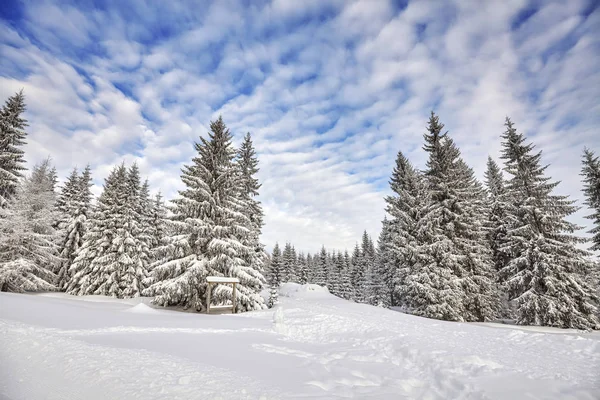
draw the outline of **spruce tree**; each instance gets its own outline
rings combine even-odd
[[[389,307],[392,305],[392,292],[394,289],[395,268],[396,268],[394,257],[390,247],[392,242],[389,221],[385,218],[382,224],[382,230],[378,239],[378,247],[376,253],[375,261],[368,277],[369,286],[369,304],[378,306]]]
[[[363,259],[360,248],[358,244],[356,244],[351,258],[351,271],[352,295],[352,300],[359,302],[364,302],[364,290],[365,272]]]
[[[314,260],[313,256],[309,252],[306,257],[306,263],[307,279],[307,283],[314,284],[315,282],[315,278],[316,274]]]
[[[62,189],[57,201],[56,207],[60,217],[56,227],[60,234],[59,252],[61,257],[61,261],[57,271],[58,278],[57,285],[59,289],[63,290],[70,277],[69,274],[69,269],[74,261],[77,252],[83,242],[83,237],[85,233],[85,223],[87,215],[87,208],[89,204],[85,204],[85,195],[83,191],[90,188],[82,186],[82,178],[75,167],[68,177]]]
[[[284,247],[283,253],[282,258],[283,256],[283,274],[282,278],[283,282],[296,282],[297,280],[295,275],[296,263],[296,258],[295,251],[292,246],[291,243],[287,242]]]
[[[304,285],[308,283],[308,269],[306,257],[305,258],[304,253],[301,252],[298,257],[297,267],[297,271],[296,274],[298,277],[298,283],[302,285]]]
[[[487,187],[488,199],[488,206],[486,226],[489,245],[492,251],[492,256],[495,268],[498,272],[506,265],[509,255],[502,251],[506,241],[507,221],[507,211],[509,201],[502,173],[495,161],[490,157],[488,157],[487,168],[485,175],[485,182]]]
[[[282,282],[283,276],[285,274],[282,255],[279,245],[276,242],[271,256],[269,268],[267,276],[268,283],[270,290],[269,294],[268,307],[271,308],[278,302],[278,289]]]
[[[479,321],[490,320],[497,315],[498,299],[493,280],[491,260],[484,234],[483,226],[485,199],[482,185],[475,179],[473,172],[460,157],[460,151],[446,133],[442,133],[443,127],[436,115],[432,113],[424,139],[424,149],[429,155],[425,175],[428,193],[428,202],[420,219],[418,235],[419,241],[415,267],[405,280],[403,294],[407,307],[415,314],[437,319],[460,321]]]
[[[409,306],[410,300],[407,296],[406,277],[417,272],[415,268],[418,254],[417,248],[421,242],[420,233],[421,226],[420,221],[428,201],[428,193],[425,187],[425,182],[422,176],[411,164],[401,151],[396,157],[396,164],[390,180],[390,185],[393,195],[386,197],[386,211],[392,218],[383,226],[387,231],[383,239],[384,243],[388,243],[385,249],[389,255],[390,270],[393,275],[393,304],[397,304],[405,308]]]
[[[158,192],[150,204],[150,248],[151,267],[161,257],[159,250],[165,243],[165,240],[168,234],[168,224],[167,209],[163,200],[162,194]]]
[[[145,295],[155,296],[154,303],[165,306],[176,305],[201,311],[205,310],[206,276],[217,276],[234,277],[239,279],[236,309],[240,311],[258,310],[266,307],[260,293],[266,281],[258,268],[249,261],[256,250],[249,239],[253,231],[253,226],[245,210],[249,206],[242,195],[240,173],[234,162],[235,152],[231,143],[231,134],[220,117],[211,123],[208,138],[200,138],[200,143],[194,144],[198,155],[182,170],[182,180],[186,187],[172,203],[174,233],[162,249],[163,257],[153,268]],[[216,304],[225,304],[232,301],[232,288],[228,285],[215,285],[211,293],[211,300]]]
[[[88,230],[84,236],[83,242],[69,271],[71,277],[66,286],[67,292],[74,295],[103,295],[121,298],[139,297],[143,289],[143,281],[147,274],[147,247],[141,237],[141,218],[139,214],[140,186],[139,171],[135,163],[129,170],[122,164],[112,170],[106,179],[103,192],[99,199]]]
[[[0,207],[6,207],[9,199],[16,194],[19,183],[19,179],[23,177],[23,172],[25,168],[24,152],[21,147],[25,144],[27,121],[22,117],[25,110],[25,98],[22,90],[9,98],[0,111]]]
[[[249,221],[249,233],[245,239],[245,244],[254,250],[245,261],[247,265],[261,274],[264,272],[264,265],[266,258],[265,246],[260,241],[260,237],[264,221],[264,214],[261,203],[257,199],[261,185],[256,177],[259,170],[258,166],[259,162],[256,155],[256,152],[249,132],[244,137],[242,144],[237,153],[236,165],[238,170],[239,178],[239,193],[241,200],[244,204],[242,210]]]
[[[351,263],[350,256],[347,250],[345,250],[343,258],[343,267],[341,272],[340,283],[340,296],[345,299],[350,300],[353,298],[353,291],[351,277]]]
[[[56,276],[53,272],[60,261],[57,245],[57,232],[52,225],[58,218],[55,206],[56,197],[53,188],[54,184],[49,159],[34,167],[30,176],[23,180],[8,202],[6,207],[0,208],[0,291],[9,292],[44,291],[55,290]]]
[[[324,246],[322,246],[321,250],[318,256],[315,256],[314,265],[315,263],[315,270],[314,283],[320,286],[327,287],[329,271],[327,252]]]
[[[504,249],[511,257],[506,266],[500,271],[506,282],[511,300],[517,305],[517,323],[522,324],[584,329],[599,328],[600,324],[595,314],[597,297],[582,275],[591,269],[586,252],[576,247],[584,240],[573,234],[579,227],[565,219],[578,209],[568,197],[552,194],[559,182],[552,182],[545,174],[547,166],[540,165],[542,152],[534,152],[534,145],[525,143],[525,137],[517,131],[508,117],[505,124],[506,130],[502,136],[502,157],[505,161],[505,170],[509,176],[506,187],[511,199],[511,206],[508,210],[510,224]]]
[[[581,177],[583,176],[585,204],[592,212],[586,218],[592,220],[593,228],[588,232],[592,235],[590,251],[600,251],[600,159],[590,150],[585,147],[583,154]]]

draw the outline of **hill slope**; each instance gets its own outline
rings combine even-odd
[[[487,325],[452,323],[415,317],[388,310],[347,302],[332,296],[319,287],[285,284],[281,291],[281,303],[276,309],[235,315],[201,315],[152,308],[147,299],[117,300],[100,297],[80,298],[57,294],[39,295],[0,294],[0,399],[183,399],[367,398],[372,399],[410,398],[441,399],[594,399],[600,391],[600,334],[543,329],[533,331]]]

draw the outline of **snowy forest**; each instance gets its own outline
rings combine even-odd
[[[517,324],[600,330],[599,313],[600,265],[594,251],[600,251],[600,160],[590,149],[583,149],[581,176],[586,206],[591,209],[589,239],[580,235],[582,228],[567,219],[581,206],[554,191],[558,184],[547,175],[541,152],[506,118],[505,131],[498,134],[502,145],[501,161],[489,158],[483,184],[461,156],[461,151],[433,111],[425,129],[423,148],[429,158],[423,171],[417,168],[399,151],[390,179],[391,196],[386,197],[386,215],[376,244],[366,231],[353,250],[328,251],[325,244],[317,255],[297,251],[292,243],[276,244],[269,255],[260,239],[264,216],[258,196],[261,185],[256,176],[260,164],[249,132],[237,150],[232,143],[232,135],[221,117],[210,123],[210,132],[194,144],[197,154],[181,171],[182,190],[168,202],[159,194],[151,198],[151,183],[143,179],[137,165],[116,165],[105,180],[101,195],[93,200],[91,167],[75,168],[60,187],[50,158],[32,167],[26,166],[23,147],[27,140],[26,100],[22,91],[7,99],[0,112],[0,291],[8,292],[63,291],[72,295],[103,295],[121,298],[148,296],[158,305],[205,312],[207,275],[239,278],[236,308],[240,311],[260,310],[277,304],[278,287],[284,282],[311,283],[324,286],[333,294],[344,299],[398,310],[423,317],[452,321],[475,321],[514,320]],[[219,284],[211,292],[215,305],[232,302],[232,288]]]

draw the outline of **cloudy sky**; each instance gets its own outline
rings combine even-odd
[[[351,248],[365,229],[376,238],[384,212],[384,197],[388,192],[388,180],[397,151],[402,150],[420,168],[426,159],[420,145],[430,111],[434,109],[462,150],[464,157],[481,178],[488,154],[498,158],[504,119],[507,115],[543,151],[549,174],[562,182],[557,191],[580,199],[579,156],[584,145],[600,152],[600,9],[597,2],[573,0],[553,2],[516,0],[486,1],[342,1],[304,0],[185,2],[129,0],[61,2],[4,0],[0,2],[0,95],[2,100],[24,87],[28,105],[29,133],[26,158],[31,164],[51,155],[62,177],[74,166],[93,165],[97,193],[113,164],[136,160],[154,188],[172,198],[180,187],[179,169],[194,156],[193,142],[206,133],[209,122],[221,114],[238,142],[246,131],[252,132],[260,160],[261,199],[266,213],[263,241],[270,247],[277,241],[292,241],[299,250],[314,251],[324,244],[329,248]],[[583,210],[573,219],[584,224]]]

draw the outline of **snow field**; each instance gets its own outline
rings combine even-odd
[[[479,324],[455,323],[420,318],[384,309],[348,302],[334,297],[318,286],[286,284],[280,290],[280,304],[273,309],[234,315],[208,315],[157,309],[148,304],[149,299],[117,300],[95,296],[91,299],[54,294],[49,297],[0,293],[0,397],[12,400],[61,399],[275,399],[300,398],[322,399],[349,398],[382,399],[597,399],[600,392],[600,334],[546,328],[541,332]]]

